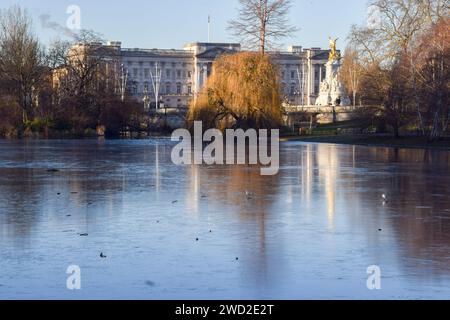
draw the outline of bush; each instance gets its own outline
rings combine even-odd
[[[22,120],[23,115],[19,106],[11,100],[7,99],[0,99],[0,136],[5,137],[13,137],[19,135],[19,128],[21,128]]]
[[[35,118],[35,119],[27,121],[24,123],[25,130],[29,130],[32,132],[38,133],[42,133],[46,131],[52,124],[50,120],[49,119]]]

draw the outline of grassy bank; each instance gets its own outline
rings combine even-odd
[[[297,141],[317,143],[325,143],[355,145],[388,147],[401,148],[414,148],[427,149],[450,150],[450,137],[443,138],[437,141],[430,142],[427,137],[418,136],[414,134],[414,128],[411,128],[407,131],[403,132],[403,136],[397,138],[391,133],[376,133],[378,130],[377,126],[369,120],[359,119],[352,120],[320,125],[314,127],[312,131],[306,130],[306,135],[288,135],[283,137],[283,141]]]

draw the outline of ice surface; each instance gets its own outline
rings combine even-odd
[[[174,166],[169,158],[173,144],[167,139],[136,140],[0,141],[0,299],[306,299],[341,299],[450,298],[450,153],[441,151],[405,150],[288,142],[281,145],[281,170],[277,176],[261,176],[259,168],[254,166]],[[367,290],[367,266],[378,265],[382,272],[382,290]],[[70,291],[66,287],[68,265],[80,265],[82,290]]]

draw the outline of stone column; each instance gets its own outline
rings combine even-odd
[[[196,95],[199,91],[199,70],[197,62],[195,62],[194,67],[194,72],[192,76],[193,81],[194,85],[194,92]]]
[[[202,68],[203,74],[203,79],[202,88],[206,85],[208,74],[208,65],[206,64],[204,64]]]
[[[311,99],[311,95],[313,90],[313,84],[312,79],[313,81],[312,72],[313,72],[311,56],[311,52],[309,50],[307,58],[307,68],[306,72],[308,73],[306,78],[307,80],[306,89],[307,87],[307,105],[312,105]]]

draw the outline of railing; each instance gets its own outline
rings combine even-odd
[[[355,111],[360,107],[346,106],[317,106],[313,105],[309,106],[289,106],[285,105],[284,108],[285,112],[290,113],[330,113],[337,112],[335,113],[351,112]]]
[[[186,55],[191,55],[195,52],[191,50],[170,49],[151,49],[131,48],[122,48],[121,51],[124,52],[135,53],[140,52],[158,54],[170,54],[177,55],[181,54]]]

